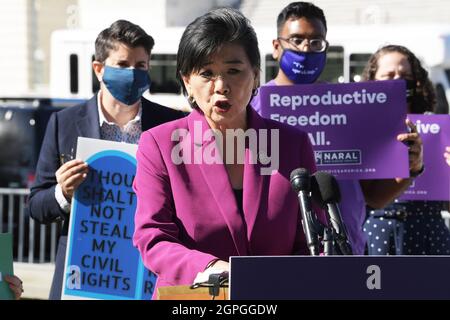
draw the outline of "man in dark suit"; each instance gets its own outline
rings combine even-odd
[[[59,241],[55,270],[49,299],[60,299],[63,279],[67,234],[71,200],[75,190],[86,178],[88,170],[87,164],[80,160],[74,159],[78,136],[131,143],[137,143],[142,132],[163,123],[183,117],[184,113],[170,109],[142,98],[142,94],[150,87],[150,79],[148,73],[150,56],[154,43],[154,39],[138,26],[124,20],[118,20],[99,34],[95,43],[95,59],[93,69],[100,83],[100,91],[86,103],[52,114],[48,124],[36,170],[36,181],[32,187],[29,200],[30,216],[41,223],[50,223],[61,219],[64,220],[62,235]]]

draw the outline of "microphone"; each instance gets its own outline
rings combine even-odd
[[[311,201],[309,196],[310,190],[310,175],[307,169],[303,168],[299,168],[292,171],[290,175],[290,182],[292,187],[297,194],[300,206],[300,211],[301,213],[303,230],[305,234],[307,245],[312,256],[319,256],[319,246],[318,235],[314,228],[313,221],[311,205]]]
[[[327,213],[328,222],[332,229],[333,236],[342,254],[347,255],[352,255],[352,249],[348,239],[347,233],[338,205],[341,199],[341,196],[339,186],[334,176],[324,171],[317,171],[311,178],[312,197]]]

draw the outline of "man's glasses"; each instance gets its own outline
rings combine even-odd
[[[328,42],[326,40],[322,39],[310,39],[295,37],[286,38],[278,37],[279,40],[283,40],[289,43],[291,47],[298,51],[304,51],[304,47],[307,43],[310,50],[310,51],[315,52],[322,52],[326,50],[328,46]]]

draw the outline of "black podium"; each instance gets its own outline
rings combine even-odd
[[[321,256],[317,257],[307,256],[257,256],[253,257],[231,257],[230,288],[230,300],[245,300],[249,299],[266,300],[357,299],[450,299],[450,256]]]

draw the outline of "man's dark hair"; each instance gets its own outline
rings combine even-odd
[[[118,42],[132,48],[143,47],[149,56],[154,45],[154,39],[144,31],[141,27],[126,20],[117,20],[108,28],[103,30],[98,36],[95,42],[95,59],[100,62],[104,62],[108,57],[111,50],[116,49]]]
[[[317,19],[322,22],[327,31],[327,25],[325,17],[323,10],[313,4],[309,2],[292,2],[282,10],[278,16],[277,21],[277,31],[279,36],[283,27],[286,22],[287,21],[292,18],[299,19],[303,17],[309,19]]]
[[[260,69],[260,53],[258,47],[258,43],[256,34],[248,19],[243,16],[239,11],[229,8],[220,8],[209,12],[204,15],[197,18],[187,26],[181,38],[177,55],[177,77],[180,82],[183,89],[183,94],[187,94],[186,89],[182,80],[182,76],[188,76],[193,72],[197,72],[207,63],[209,58],[215,53],[224,45],[230,43],[237,44],[243,47],[252,67],[258,70]]]

